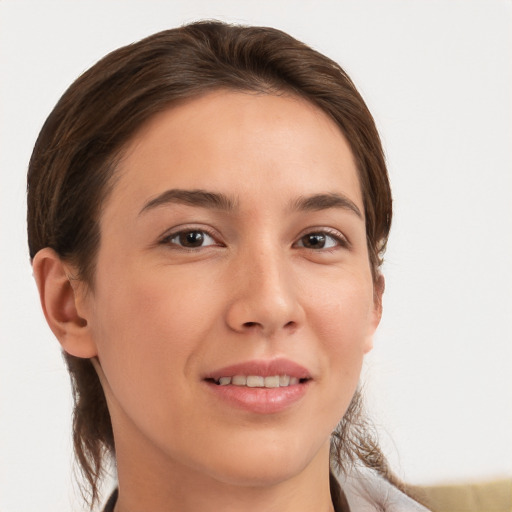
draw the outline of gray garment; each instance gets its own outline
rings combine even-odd
[[[345,494],[350,506],[350,510],[354,512],[429,512],[426,508],[404,494],[385,480],[372,469],[356,467],[347,475],[338,476],[338,481]]]

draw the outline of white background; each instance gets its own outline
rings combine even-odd
[[[60,95],[73,79],[109,51],[154,32],[203,17],[279,27],[339,61],[354,79],[374,114],[386,149],[395,199],[395,218],[384,270],[387,277],[384,319],[365,369],[366,392],[372,414],[382,434],[383,443],[399,474],[414,483],[484,479],[512,474],[512,325],[512,177],[511,160],[512,124],[512,2],[495,0],[279,1],[96,2],[92,1],[28,2],[0,0],[0,237],[0,511],[32,512],[80,510],[79,499],[73,486],[70,432],[70,389],[59,349],[42,317],[27,255],[25,228],[25,175],[30,152],[41,125]]]

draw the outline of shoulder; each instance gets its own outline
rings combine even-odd
[[[338,475],[338,481],[345,494],[351,509],[360,512],[430,512],[426,508],[415,501],[388,482],[373,470],[367,468],[357,467],[350,471],[348,475]]]

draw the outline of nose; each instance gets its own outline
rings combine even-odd
[[[304,311],[301,305],[299,294],[292,270],[292,265],[285,255],[280,255],[278,250],[264,250],[260,248],[259,252],[250,254],[240,260],[236,266],[236,270],[231,277],[234,292],[226,313],[226,321],[230,329],[242,333],[259,333],[266,337],[272,337],[280,333],[292,333],[302,324],[304,317]]]

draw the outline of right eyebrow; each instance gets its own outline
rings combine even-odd
[[[226,211],[233,211],[236,207],[236,201],[225,194],[198,189],[189,190],[183,189],[169,189],[147,202],[140,211],[139,215],[147,211],[164,205],[173,204],[182,204]]]

